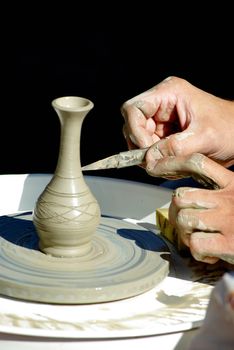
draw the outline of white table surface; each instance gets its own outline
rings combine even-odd
[[[93,176],[84,176],[87,182],[94,195],[98,200],[103,214],[121,218],[128,221],[141,224],[154,232],[156,222],[155,219],[155,209],[158,207],[167,206],[171,198],[171,190],[152,185],[124,180]],[[197,331],[196,328],[182,332],[177,332],[160,335],[135,337],[120,339],[63,339],[52,337],[48,337],[30,336],[10,333],[0,333],[0,349],[7,350],[16,350],[40,349],[47,350],[51,349],[56,350],[76,349],[81,350],[118,349],[122,347],[125,349],[143,350],[160,349],[166,350],[177,349],[187,349],[191,338]],[[32,210],[35,204],[37,198],[51,178],[51,174],[24,174],[16,175],[12,174],[10,175],[0,175],[0,214],[13,213],[19,211],[23,211]]]

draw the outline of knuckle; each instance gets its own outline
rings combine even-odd
[[[167,146],[170,154],[175,156],[179,156],[179,155],[183,154],[183,146],[181,142],[176,139],[175,135],[171,135],[173,136],[168,137],[167,142]]]

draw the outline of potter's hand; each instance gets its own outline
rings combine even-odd
[[[148,160],[153,160],[157,161],[160,157],[171,155],[175,156],[192,154],[196,152],[204,154],[226,166],[234,164],[234,143],[233,139],[234,131],[234,102],[224,100],[199,89],[182,79],[175,77],[171,77],[166,79],[151,89],[125,102],[120,109],[125,121],[123,128],[123,132],[128,144],[129,148],[141,148],[148,147],[155,144],[147,153]]]
[[[192,172],[199,170],[202,175],[212,179],[219,185],[220,189],[214,190],[201,189],[185,187],[177,188],[174,192],[169,210],[169,221],[175,227],[178,234],[184,244],[190,248],[191,253],[196,260],[210,263],[214,263],[220,259],[228,262],[234,265],[234,176],[233,172],[225,168],[201,154],[194,154],[193,156],[187,157],[181,157],[179,162],[173,162],[173,158],[168,158],[167,162],[172,164],[167,164],[171,172],[180,170],[180,172],[188,172],[189,168],[192,168]]]

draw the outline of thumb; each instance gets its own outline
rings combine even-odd
[[[199,153],[195,153],[190,155],[184,156],[174,156],[164,157],[160,159],[152,159],[152,152],[148,154],[153,147],[147,152],[146,157],[146,170],[149,175],[154,176],[158,176],[168,178],[174,178],[179,175],[185,177],[191,176],[201,183],[207,187],[215,189],[222,188],[226,187],[232,179],[232,172],[205,156]]]

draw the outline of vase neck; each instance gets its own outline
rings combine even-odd
[[[60,121],[61,128],[60,143],[59,153],[58,160],[55,172],[56,175],[67,178],[73,178],[80,177],[82,173],[81,169],[80,156],[80,141],[82,124],[85,116],[88,113],[80,112],[75,112],[57,111]]]

